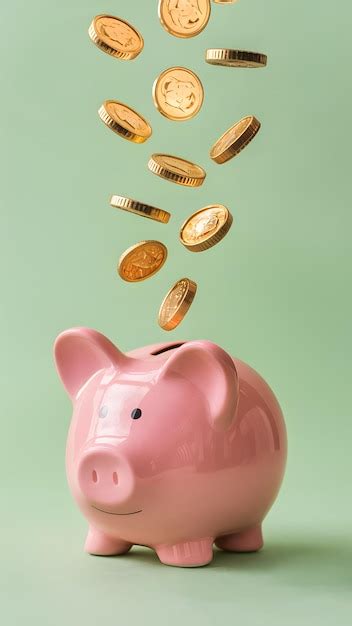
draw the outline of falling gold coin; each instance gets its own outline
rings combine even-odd
[[[210,18],[211,8],[210,0],[159,0],[159,16],[162,26],[172,35],[183,38],[189,38],[198,35],[206,26]]]
[[[170,213],[168,212],[150,205],[139,202],[123,196],[117,195],[112,195],[110,201],[110,205],[115,208],[118,208],[144,217],[149,218],[162,223],[167,223],[170,218]]]
[[[181,323],[188,311],[194,299],[197,289],[197,284],[188,278],[182,278],[170,289],[163,301],[159,310],[158,321],[159,325],[165,330],[169,331],[174,329]]]
[[[161,73],[154,83],[153,90],[153,97],[155,105],[161,114],[173,121],[180,121],[187,120],[195,116],[199,111],[202,105],[204,97],[204,92],[202,84],[199,78],[191,70],[181,67],[172,67]]]
[[[223,239],[230,229],[233,221],[231,213],[225,206],[218,204],[212,204],[196,212],[187,219],[182,226],[180,232],[180,240],[187,249],[194,252],[199,252],[210,248],[215,245]]]
[[[239,154],[242,149],[246,147],[255,136],[260,128],[260,122],[253,116],[246,116],[227,130],[213,146],[210,152],[210,156],[216,163],[221,164],[226,162],[235,156]]]
[[[262,53],[240,50],[220,48],[214,48],[212,49],[207,49],[205,58],[207,63],[214,65],[219,65],[231,67],[241,67],[252,68],[265,67],[267,63],[267,56]]]
[[[143,38],[139,32],[126,21],[110,15],[97,15],[93,20],[89,28],[88,33],[92,41],[102,50],[110,55],[123,60],[129,60],[133,59],[139,55],[143,48],[144,44]]]
[[[136,282],[144,280],[152,276],[158,272],[165,263],[167,256],[167,249],[165,245],[157,241],[149,240],[151,241],[143,241],[127,249],[120,257],[118,265],[118,272],[121,278],[128,282]]]
[[[151,136],[152,132],[151,126],[149,124],[141,115],[125,104],[114,100],[108,100],[103,103],[98,112],[101,119],[108,127],[120,136],[135,143],[143,143]]]
[[[167,154],[153,154],[148,163],[149,170],[155,174],[165,179],[184,186],[193,187],[198,187],[202,185],[206,177],[206,173],[203,168],[187,160]]]

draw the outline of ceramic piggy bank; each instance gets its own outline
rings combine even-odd
[[[152,547],[163,564],[188,567],[205,565],[213,559],[213,542],[221,549],[236,552],[257,551],[263,546],[262,521],[276,498],[283,476],[286,458],[286,433],[282,414],[277,400],[264,380],[246,364],[229,356],[223,349],[211,342],[202,340],[154,345],[123,354],[105,337],[96,331],[77,327],[60,334],[55,343],[55,359],[59,375],[73,403],[73,416],[68,435],[66,463],[69,486],[78,505],[90,524],[84,550],[94,555],[114,555],[126,553],[135,544]]]

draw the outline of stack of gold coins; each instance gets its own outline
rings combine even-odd
[[[162,71],[154,81],[152,92],[153,101],[158,112],[172,122],[187,122],[199,114],[204,102],[204,88],[201,80],[192,69],[180,66],[173,66]],[[233,218],[229,208],[215,202],[193,212],[180,227],[179,241],[189,252],[205,252],[220,242],[228,233],[233,223]],[[137,58],[143,50],[144,40],[139,30],[120,17],[104,14],[94,17],[88,31],[92,42],[106,54],[123,61],[131,61]],[[197,36],[206,28],[211,15],[211,0],[159,0],[158,12],[161,24],[167,33],[175,37],[184,39]],[[151,278],[161,270],[168,257],[167,247],[161,242],[153,239],[135,243],[122,253],[117,265],[117,272],[124,281],[135,283]],[[136,144],[146,143],[152,135],[152,127],[148,120],[130,104],[111,99],[104,101],[98,112],[100,118],[105,125],[120,137]],[[207,174],[203,167],[182,156],[153,152],[148,161],[148,170],[165,181],[175,183],[186,188],[198,188],[204,184]],[[231,126],[215,141],[210,150],[210,157],[216,164],[224,164],[239,154],[252,140],[260,130],[260,123],[254,115],[244,117]],[[189,278],[180,278],[170,289],[162,301],[158,316],[159,325],[167,332],[176,328],[185,317],[197,293],[197,283]],[[259,68],[267,66],[267,57],[264,53],[226,48],[207,48],[204,59],[209,65],[231,68]],[[110,197],[110,204],[113,208],[150,219],[160,224],[167,224],[171,216],[170,212],[145,201],[136,200],[126,195],[117,194]],[[213,0],[214,4],[234,4],[237,0]]]

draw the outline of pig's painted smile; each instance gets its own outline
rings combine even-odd
[[[125,513],[117,513],[104,510],[94,506],[93,504],[92,507],[93,508],[101,512],[103,512],[107,514],[116,515],[131,515],[136,514],[142,512],[142,510],[138,510],[133,512]]]

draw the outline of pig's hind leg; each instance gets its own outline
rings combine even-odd
[[[164,564],[179,567],[198,567],[206,565],[211,562],[213,555],[213,551],[212,546],[213,542],[213,538],[207,538],[196,541],[191,541],[174,544],[159,544],[155,548],[160,561]]]
[[[86,552],[94,555],[105,556],[109,556],[123,554],[129,551],[132,546],[133,545],[122,540],[113,538],[90,525],[84,548]]]
[[[241,531],[240,532],[218,537],[215,542],[216,546],[226,551],[237,552],[252,552],[259,551],[263,546],[263,538],[261,525]]]

